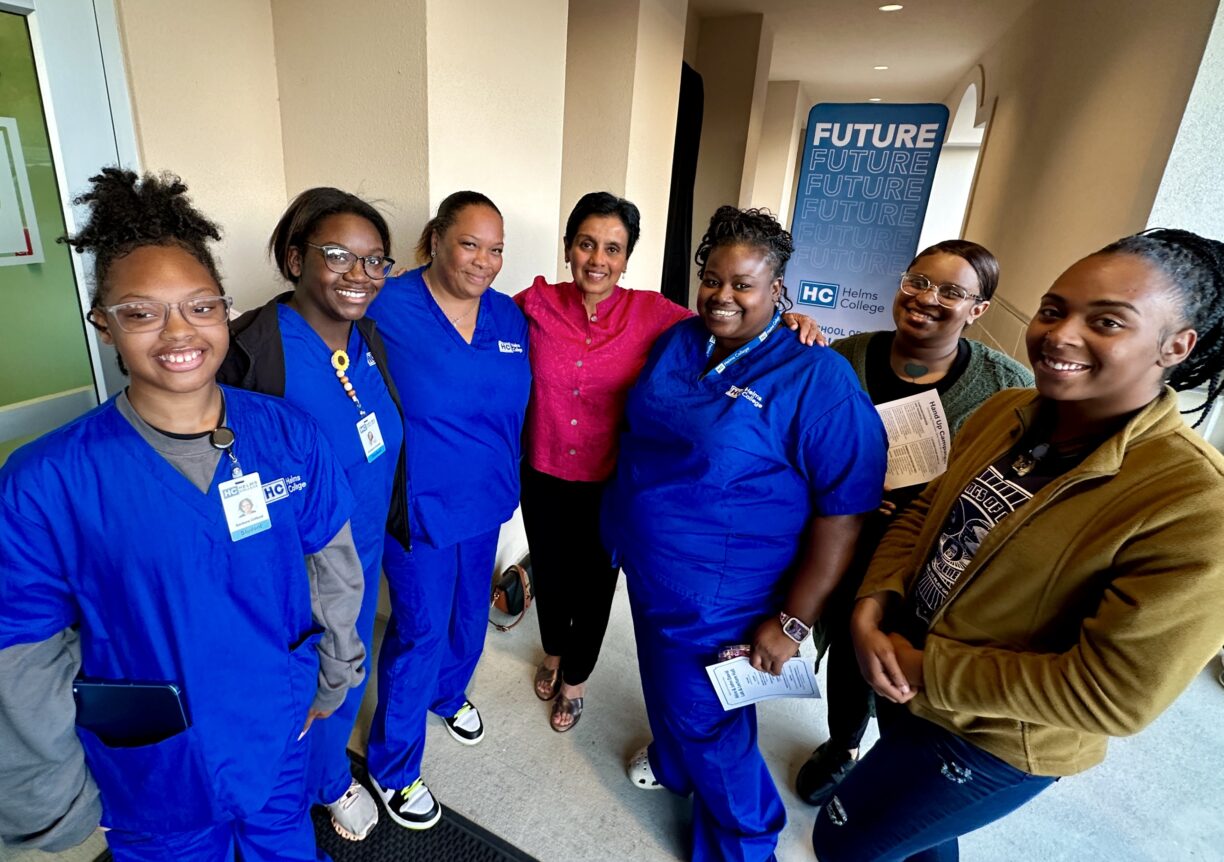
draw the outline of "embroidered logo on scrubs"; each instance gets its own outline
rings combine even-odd
[[[501,341],[499,339],[498,343],[499,351],[503,353],[511,354],[523,352],[522,346],[518,343]]]
[[[732,386],[725,392],[726,396],[735,399],[742,398],[755,407],[759,409],[763,409],[763,400],[760,395],[756,391],[749,387],[742,387]]]
[[[287,498],[291,493],[303,490],[307,487],[307,483],[302,480],[300,475],[294,475],[275,479],[262,484],[265,502],[270,503]]]
[[[367,364],[371,367],[375,367],[377,363],[371,352],[367,350],[366,356]]]

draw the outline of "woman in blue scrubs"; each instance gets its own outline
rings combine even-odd
[[[270,238],[269,249],[282,275],[294,288],[233,322],[230,353],[217,378],[223,382],[284,398],[314,417],[340,463],[356,501],[351,529],[364,570],[364,591],[357,628],[367,653],[371,656],[385,534],[405,547],[409,546],[401,410],[384,346],[373,321],[364,316],[393,265],[388,225],[382,215],[363,199],[336,188],[306,189],[289,205]],[[312,731],[308,784],[314,802],[327,806],[336,832],[351,840],[363,840],[378,822],[378,807],[369,792],[351,776],[347,746],[362,700],[364,683],[352,689],[330,720]]]
[[[25,769],[21,795],[5,793],[6,802],[29,807],[27,838],[58,846],[82,841],[101,821],[115,860],[313,860],[317,856],[304,782],[311,723],[328,715],[362,677],[365,653],[354,626],[360,601],[361,571],[348,523],[352,497],[325,441],[309,418],[277,399],[216,385],[214,377],[228,349],[228,307],[207,242],[219,236],[217,228],[189,205],[182,182],[107,168],[77,202],[91,205],[90,221],[69,243],[95,254],[96,291],[88,319],[117,350],[131,385],[97,409],[15,452],[0,472],[0,680],[0,749]],[[85,681],[108,683],[104,696],[124,714],[114,725],[91,719],[88,701],[73,705],[73,678],[78,668]],[[181,713],[166,712],[132,739],[134,723],[150,718],[131,682],[153,683],[163,696],[173,684],[181,694]]]
[[[389,280],[369,309],[387,344],[392,376],[402,398],[410,492],[411,551],[389,536],[385,548],[384,564],[393,610],[379,656],[379,702],[370,732],[369,763],[371,776],[393,822],[410,829],[428,829],[438,822],[442,810],[420,776],[428,712],[441,716],[450,735],[461,744],[474,745],[484,737],[484,723],[465,692],[483,648],[499,528],[518,506],[520,439],[530,388],[526,322],[511,298],[489,288],[502,265],[503,225],[500,212],[486,196],[465,190],[448,196],[423,231],[416,250],[423,267]]]
[[[881,422],[846,361],[830,350],[811,350],[776,331],[786,303],[782,274],[792,249],[790,236],[767,211],[719,208],[699,246],[699,318],[677,324],[659,339],[629,397],[616,477],[604,502],[604,536],[626,571],[645,700],[654,740],[630,770],[676,793],[694,796],[692,859],[697,860],[770,860],[785,821],[784,807],[757,747],[754,707],[723,711],[706,672],[723,647],[747,643],[754,668],[776,675],[795,654],[851,558],[862,514],[876,509],[883,484],[886,442]]]

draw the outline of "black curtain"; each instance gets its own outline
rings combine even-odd
[[[673,158],[668,217],[662,273],[661,291],[665,297],[688,308],[692,269],[691,253],[692,245],[693,199],[704,106],[704,91],[702,77],[685,62],[682,67]]]

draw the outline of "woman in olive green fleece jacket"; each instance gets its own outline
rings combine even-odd
[[[1185,426],[1174,390],[1206,386],[1209,408],[1219,389],[1224,360],[1224,245],[1181,231],[1157,231],[1126,238],[1070,267],[1043,298],[1026,337],[1038,392],[1006,390],[982,406],[959,434],[948,468],[886,534],[867,574],[851,625],[861,668],[878,695],[907,706],[819,814],[812,838],[820,862],[879,859],[955,859],[957,836],[1006,815],[1061,777],[1089,768],[1103,759],[1108,737],[1135,733],[1161,713],[1217,652],[1224,628],[1224,558],[1217,549],[1224,522],[1224,458]]]

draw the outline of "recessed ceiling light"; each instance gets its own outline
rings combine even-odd
[[[868,99],[869,102],[882,102],[881,98],[877,97],[873,97]]]
[[[884,65],[877,65],[872,68],[877,71],[881,71],[888,70],[890,66]]]
[[[886,4],[878,7],[879,11],[886,12],[893,12],[902,10],[904,8],[902,4]]]

